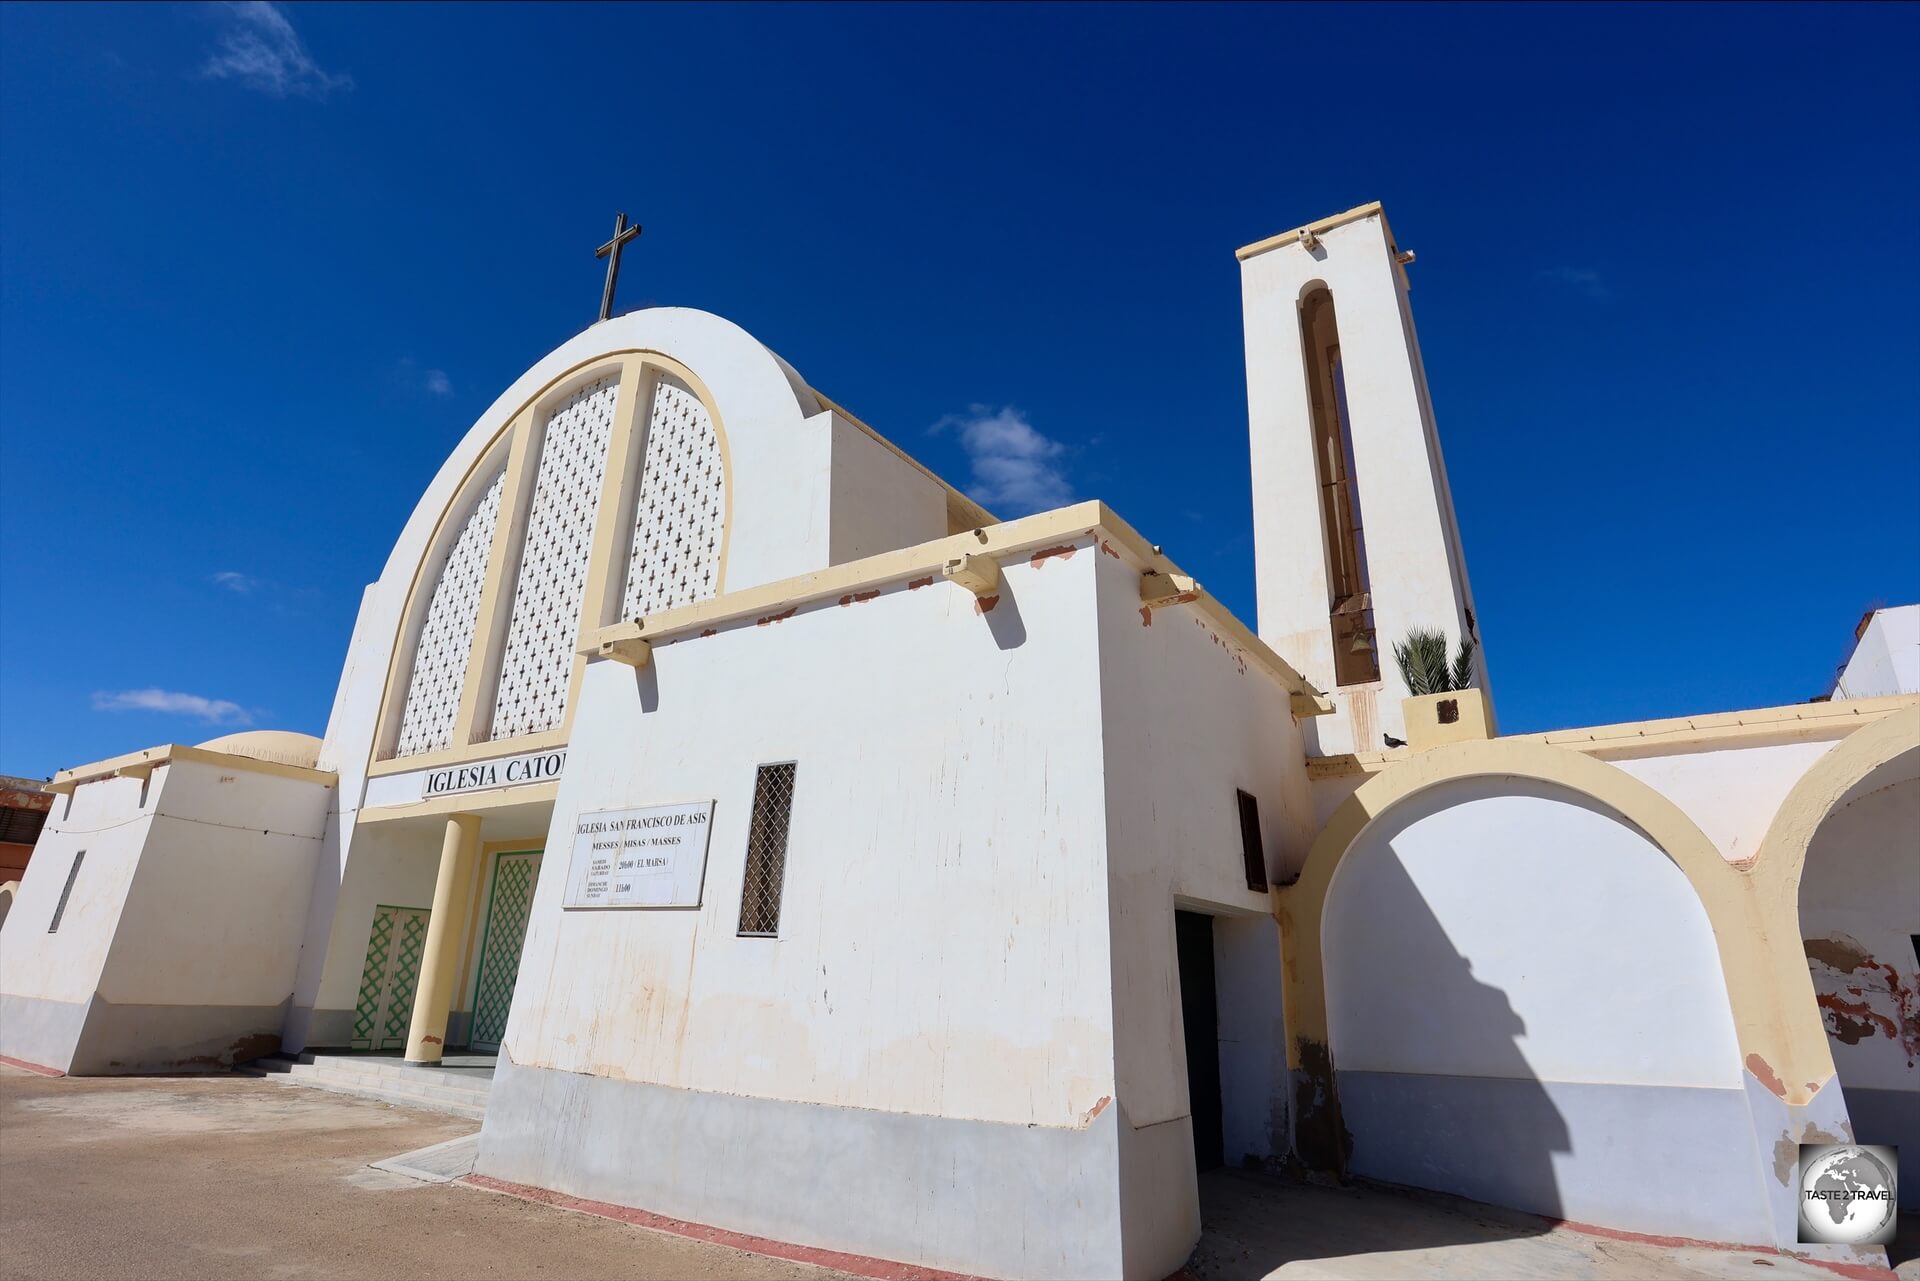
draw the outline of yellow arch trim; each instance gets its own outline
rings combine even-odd
[[[1336,810],[1310,848],[1299,880],[1273,892],[1274,913],[1281,928],[1289,1068],[1331,1072],[1321,931],[1327,893],[1335,871],[1362,832],[1402,800],[1448,782],[1490,776],[1522,778],[1557,785],[1591,798],[1639,828],[1680,867],[1702,902],[1715,936],[1740,1050],[1753,1077],[1791,1104],[1806,1104],[1835,1073],[1800,945],[1797,916],[1770,912],[1752,877],[1729,863],[1679,807],[1645,783],[1611,765],[1580,753],[1523,741],[1495,739],[1460,743],[1420,753],[1367,781]]]
[[[1784,894],[1797,920],[1798,891],[1810,845],[1819,826],[1849,791],[1880,767],[1909,752],[1920,750],[1920,702],[1852,732],[1815,763],[1787,794],[1752,859],[1755,877],[1772,893]]]

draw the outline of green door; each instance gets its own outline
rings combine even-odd
[[[542,856],[541,850],[497,854],[494,865],[476,988],[475,1012],[470,1041],[475,1050],[497,1051],[504,1037]]]
[[[375,910],[363,970],[351,1041],[352,1048],[374,1050],[405,1047],[412,1016],[412,1008],[429,916],[427,909],[378,905]]]

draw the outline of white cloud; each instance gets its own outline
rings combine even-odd
[[[237,571],[225,570],[210,575],[209,581],[216,585],[239,594],[249,594],[261,586],[261,580]]]
[[[1021,411],[1010,406],[997,408],[975,403],[966,414],[948,415],[933,426],[933,433],[955,430],[971,463],[972,478],[966,492],[977,501],[1010,517],[1065,505],[1072,500],[1073,490],[1061,467],[1068,447],[1036,430]]]
[[[1596,301],[1606,300],[1612,296],[1612,290],[1599,272],[1593,269],[1564,266],[1558,266],[1542,270],[1538,273],[1541,279],[1575,290]]]
[[[251,724],[252,716],[238,704],[225,700],[211,699],[198,695],[152,688],[114,692],[96,692],[91,700],[95,711],[145,711],[190,716],[211,724]]]
[[[449,396],[452,392],[450,379],[444,371],[437,369],[427,369],[425,373],[425,387],[428,392],[436,396]]]
[[[349,90],[354,86],[350,74],[327,72],[316,63],[281,8],[264,0],[244,0],[219,6],[227,25],[216,50],[202,67],[202,74],[208,78],[234,79],[247,87],[276,98],[295,96],[323,99],[334,90]]]

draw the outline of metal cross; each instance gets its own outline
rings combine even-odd
[[[640,235],[642,229],[639,224],[628,227],[626,213],[617,213],[613,237],[596,250],[596,257],[609,259],[599,318],[602,322],[610,318],[615,295],[622,249],[628,241]]]

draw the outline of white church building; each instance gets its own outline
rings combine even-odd
[[[264,732],[142,750],[59,773],[55,806],[0,936],[0,1057],[65,1074],[211,1070],[277,1051],[384,1052],[429,1065],[451,1049],[497,1054],[475,1173],[770,1238],[983,1276],[1162,1278],[1182,1266],[1201,1229],[1198,1171],[1261,1162],[1427,1188],[1616,1230],[1795,1249],[1797,1144],[1849,1136],[1920,1152],[1920,714],[1903,627],[1870,695],[1513,737],[1495,731],[1491,659],[1519,638],[1482,638],[1409,306],[1408,261],[1374,204],[1241,248],[1259,618],[1250,627],[1099,501],[1000,522],[849,413],[736,324],[694,309],[647,308],[595,324],[521,374],[450,450],[363,598],[324,737]],[[1409,700],[1390,645],[1418,625],[1478,643],[1473,690]]]

